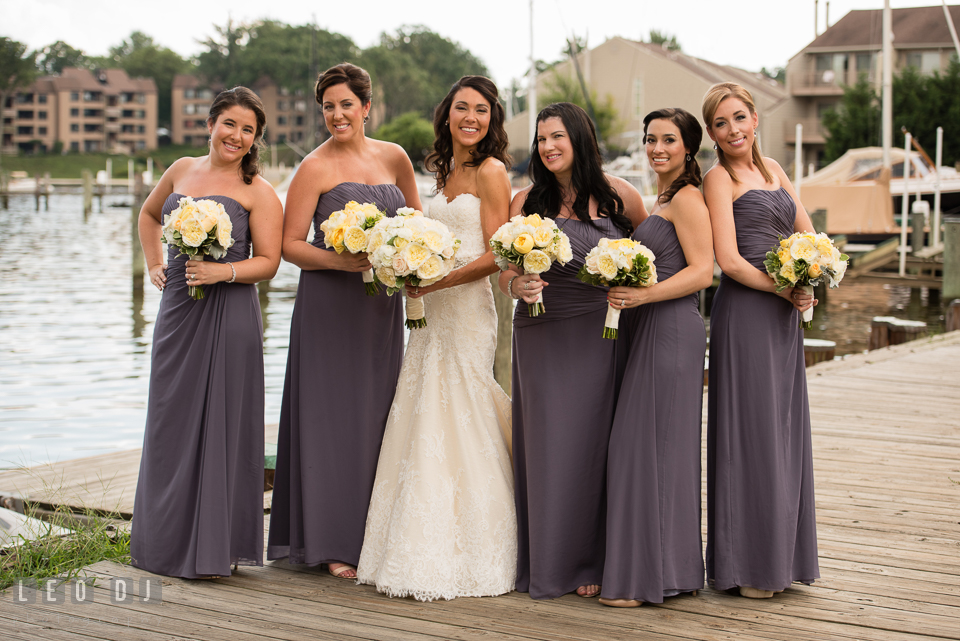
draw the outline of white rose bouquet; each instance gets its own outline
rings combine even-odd
[[[654,263],[655,255],[641,243],[628,238],[614,240],[603,238],[587,255],[584,263],[577,275],[580,280],[591,285],[611,287],[615,286],[648,287],[657,283],[657,271]],[[608,305],[603,334],[604,338],[617,339],[620,310]]]
[[[215,259],[220,259],[235,242],[232,236],[232,222],[221,203],[208,199],[194,200],[188,196],[179,199],[179,206],[165,217],[162,229],[163,239],[166,244],[178,247],[179,253],[193,260],[202,261],[206,254]],[[188,287],[188,294],[196,301],[205,297],[202,285]]]
[[[426,287],[439,281],[453,270],[455,255],[462,241],[455,238],[445,225],[439,221],[427,218],[418,210],[406,207],[397,210],[396,218],[384,217],[369,231],[367,248],[377,281],[387,289],[388,296],[404,289],[406,284]],[[412,299],[408,297],[406,301],[406,327],[412,329],[425,327],[427,323],[422,298]]]
[[[511,263],[521,268],[525,274],[540,274],[549,270],[555,261],[563,265],[572,259],[572,251],[569,239],[557,226],[552,218],[541,218],[537,213],[525,217],[518,215],[500,227],[491,238],[489,242],[497,264],[501,270],[507,270]],[[528,307],[529,315],[533,317],[545,312],[540,293],[536,302]]]
[[[837,287],[845,273],[849,256],[840,252],[826,233],[798,232],[786,238],[781,238],[779,244],[768,251],[764,262],[767,272],[776,283],[776,291],[780,292],[787,287],[799,287],[806,293],[812,295],[814,286],[825,282],[832,288]],[[801,313],[800,325],[804,330],[812,327],[813,307]]]
[[[377,208],[376,204],[368,203],[360,204],[355,201],[350,201],[345,205],[343,210],[332,212],[327,219],[321,223],[320,228],[324,235],[325,247],[334,249],[339,255],[345,250],[351,253],[368,252],[370,230],[381,220],[385,217],[385,213]],[[374,296],[378,294],[380,290],[375,281],[372,268],[361,272],[367,295]]]

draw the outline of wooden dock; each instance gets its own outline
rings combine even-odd
[[[233,577],[214,581],[190,581],[164,578],[161,605],[110,604],[105,580],[97,583],[95,604],[16,605],[10,592],[0,595],[0,629],[5,639],[83,641],[94,639],[129,639],[143,641],[186,639],[249,641],[262,639],[541,640],[573,639],[585,641],[643,639],[767,641],[818,641],[960,639],[960,331],[809,367],[821,579],[811,586],[797,585],[770,600],[749,600],[710,589],[632,610],[605,609],[594,600],[570,595],[551,601],[533,601],[524,594],[433,603],[385,598],[370,587],[332,578],[322,571],[272,562],[261,568],[242,568]],[[97,459],[62,464],[64,487],[82,487],[94,498],[90,478],[110,479],[125,490],[112,497],[132,497],[131,461],[115,455],[98,459],[118,466],[94,473]],[[88,568],[90,575],[107,578],[153,576],[129,567],[105,561]],[[23,471],[0,473],[0,490],[24,479]],[[86,472],[74,483],[74,475],[85,466]]]

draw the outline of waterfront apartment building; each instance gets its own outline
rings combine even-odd
[[[281,144],[288,141],[301,147],[307,144],[311,126],[309,108],[316,103],[309,91],[298,90],[291,91],[279,86],[269,77],[263,76],[249,87],[262,99],[266,117],[265,142],[269,144]],[[199,146],[206,144],[208,133],[206,122],[210,107],[216,95],[225,88],[221,83],[209,82],[192,75],[176,75],[172,87],[171,135],[172,143]],[[305,151],[313,149],[312,143]]]
[[[55,151],[128,153],[157,147],[157,89],[153,79],[131,78],[122,69],[103,69],[92,72],[86,69],[65,68],[60,76],[43,77],[9,97],[2,111],[2,147],[4,151],[47,152]]]
[[[790,59],[786,68],[787,88],[791,98],[785,112],[783,136],[792,153],[796,143],[796,123],[802,123],[803,164],[821,167],[826,142],[822,119],[825,112],[836,107],[841,100],[844,86],[856,83],[860,74],[865,75],[880,96],[882,81],[882,10],[852,10]],[[909,66],[923,74],[945,71],[956,53],[942,5],[935,6],[892,9],[893,53],[893,74],[897,75]],[[960,26],[960,4],[947,7],[954,23]],[[882,144],[878,130],[876,144]]]
[[[648,112],[665,107],[680,107],[700,118],[702,98],[711,85],[719,82],[733,81],[745,86],[752,92],[761,115],[760,133],[765,152],[783,163],[787,154],[781,138],[772,136],[772,132],[782,130],[776,111],[788,98],[786,89],[776,81],[761,74],[717,64],[657,45],[613,37],[593,49],[585,49],[577,55],[584,82],[603,101],[610,95],[618,112],[619,132],[609,143],[622,149],[636,149],[642,135],[642,119]],[[506,125],[512,155],[518,159],[526,158],[533,142],[525,110],[507,121]],[[576,69],[569,58],[539,75],[537,82],[538,108],[545,106],[542,97],[549,92],[555,74],[561,74],[576,80]],[[704,132],[703,148],[712,147],[712,143]]]

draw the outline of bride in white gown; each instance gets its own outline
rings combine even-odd
[[[372,585],[389,596],[409,596],[426,601],[467,596],[494,596],[514,589],[517,550],[516,521],[511,458],[511,402],[492,376],[497,334],[497,318],[488,276],[497,270],[487,240],[507,219],[510,197],[503,112],[494,83],[480,76],[466,76],[456,83],[435,113],[435,151],[426,161],[436,172],[438,194],[430,203],[427,215],[443,222],[462,243],[451,275],[435,285],[407,292],[424,298],[428,326],[412,331],[383,440],[357,573],[358,582]]]

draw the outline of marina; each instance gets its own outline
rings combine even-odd
[[[98,577],[93,603],[13,604],[11,590],[0,596],[0,627],[10,640],[136,639],[147,641],[176,638],[241,641],[257,639],[381,639],[421,641],[432,639],[508,639],[601,641],[619,639],[790,641],[852,640],[909,641],[958,638],[960,626],[960,332],[953,332],[808,367],[821,578],[811,586],[797,585],[770,600],[750,600],[705,588],[696,597],[682,596],[632,610],[605,608],[572,594],[552,601],[533,601],[524,594],[429,603],[383,597],[372,588],[333,578],[323,570],[296,567],[274,561],[261,568],[241,568],[234,576],[212,582],[163,578],[162,604],[110,603],[110,578],[132,578],[131,591],[136,595],[139,578],[155,576],[127,566],[104,561],[87,568],[88,575]],[[139,450],[0,474],[0,494],[52,501],[43,488],[60,487],[59,499],[111,509],[131,507]]]

